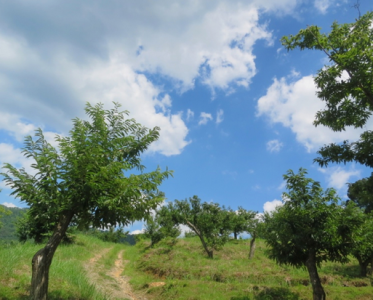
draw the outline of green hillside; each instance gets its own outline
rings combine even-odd
[[[117,300],[121,299],[150,300],[178,299],[183,300],[217,300],[221,299],[238,300],[289,300],[312,299],[312,291],[306,270],[279,266],[265,256],[265,242],[259,239],[254,259],[248,260],[249,240],[232,240],[221,250],[216,252],[214,259],[207,258],[197,238],[165,239],[151,249],[149,240],[142,240],[134,246],[105,242],[91,235],[77,234],[75,243],[71,245],[59,245],[50,270],[50,286],[49,291],[50,299],[90,300]],[[41,246],[28,242],[24,244],[8,244],[0,248],[0,299],[27,299],[31,275],[31,258]],[[337,300],[351,299],[358,300],[373,299],[372,277],[360,278],[358,265],[355,259],[345,265],[330,263],[322,265],[319,271],[328,299]]]
[[[22,217],[27,210],[28,209],[5,207],[5,209],[12,213],[2,216],[0,220],[2,224],[0,227],[0,241],[15,241],[17,240],[15,224],[18,219]]]
[[[249,261],[249,240],[231,240],[222,250],[217,252],[215,259],[208,259],[203,250],[198,238],[178,239],[176,245],[170,240],[162,241],[153,248],[149,248],[150,242],[143,241],[128,249],[125,254],[126,259],[129,259],[128,273],[134,288],[140,291],[145,291],[155,299],[205,300],[209,299],[256,300],[287,299],[291,300],[302,299],[312,299],[312,290],[307,271],[303,269],[297,269],[287,266],[280,266],[265,256],[266,247],[264,241],[259,240],[254,258]],[[351,262],[344,265],[333,263],[324,263],[318,271],[327,294],[327,299],[347,299],[364,300],[373,299],[372,277],[360,278],[357,260],[351,259]],[[153,286],[147,284],[152,281],[166,283]]]

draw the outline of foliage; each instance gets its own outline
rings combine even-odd
[[[109,226],[106,230],[102,230],[94,228],[90,229],[87,233],[88,234],[96,237],[105,242],[116,243],[122,243],[126,238],[129,232],[125,232],[122,226],[116,229],[115,226]]]
[[[111,224],[128,225],[131,221],[143,218],[163,200],[163,194],[158,191],[158,187],[164,179],[171,175],[170,171],[161,172],[159,168],[149,173],[143,173],[145,168],[141,163],[140,154],[147,149],[150,144],[158,139],[160,128],[148,129],[132,119],[126,119],[127,111],[119,111],[119,104],[114,103],[114,109],[104,110],[102,103],[92,106],[88,103],[85,110],[91,121],[85,121],[77,118],[73,119],[73,128],[68,136],[56,136],[59,150],[55,149],[45,138],[41,129],[36,130],[35,140],[30,136],[26,137],[23,152],[25,156],[34,160],[32,166],[36,171],[36,175],[30,175],[23,169],[17,169],[10,164],[3,165],[6,171],[2,174],[7,185],[14,190],[12,194],[28,204],[33,215],[39,224],[48,224],[56,222],[56,227],[46,246],[36,254],[33,260],[33,275],[31,293],[41,291],[42,295],[31,296],[44,298],[48,279],[36,276],[36,272],[43,272],[44,276],[48,277],[48,271],[53,255],[72,219],[80,228],[92,225],[99,228]],[[133,169],[137,170],[138,174],[129,174]],[[43,288],[35,287],[42,283]]]
[[[373,172],[370,177],[361,179],[357,181],[354,183],[349,183],[348,186],[348,198],[361,208],[365,210],[366,214],[372,212],[373,208]]]
[[[318,182],[306,177],[307,171],[301,168],[296,175],[291,169],[283,176],[287,183],[286,186],[289,192],[283,194],[284,205],[280,207],[272,214],[265,213],[265,235],[266,241],[270,248],[268,252],[270,258],[281,264],[297,267],[307,267],[313,287],[314,298],[317,294],[317,299],[323,299],[324,292],[316,268],[321,262],[330,261],[347,262],[352,240],[352,232],[361,224],[361,220],[355,219],[354,206],[343,207],[337,204],[339,199],[334,189],[323,190]]]
[[[360,226],[354,228],[353,235],[353,241],[351,245],[350,251],[353,256],[358,260],[360,268],[360,275],[363,277],[367,276],[367,268],[368,264],[372,262],[373,256],[373,246],[372,242],[373,236],[373,218],[372,214],[366,214],[360,209],[356,207],[354,203],[349,203],[348,205],[356,208],[349,209],[350,213],[350,217],[360,221]]]
[[[196,195],[191,198],[179,201],[175,199],[174,203],[169,203],[167,209],[172,217],[174,224],[182,224],[190,228],[200,239],[204,249],[208,255],[209,258],[213,258],[213,254],[214,250],[219,250],[228,240],[229,231],[224,231],[220,230],[224,227],[224,212],[217,203],[209,203],[205,202],[201,203],[201,201]]]
[[[167,237],[176,238],[181,234],[181,232],[178,225],[173,222],[171,213],[167,207],[163,206],[159,210],[155,212],[155,216],[153,218],[152,216],[147,219],[145,227],[145,233],[144,231],[146,237],[151,239],[151,248],[157,243],[163,239]]]
[[[228,229],[229,230],[233,233],[235,239],[237,239],[238,235],[243,232],[248,231],[249,225],[255,217],[256,216],[256,212],[244,209],[243,207],[239,207],[237,211],[235,211],[229,208],[226,211],[226,223],[228,223],[223,226],[223,231]],[[223,210],[225,210],[224,208],[223,206]]]
[[[294,174],[293,170],[288,171],[284,178],[287,182],[287,189],[289,189],[289,193],[284,193],[282,198],[286,199],[283,206],[278,208],[273,214],[267,213],[264,216],[266,225],[265,234],[266,241],[270,247],[269,253],[269,257],[275,260],[280,264],[287,264],[297,267],[303,267],[308,257],[308,253],[311,248],[316,252],[316,258],[318,266],[323,261],[329,260],[336,261],[345,261],[345,255],[349,252],[341,252],[340,244],[341,240],[338,234],[338,218],[341,217],[343,210],[338,204],[339,199],[335,191],[332,188],[324,192],[318,183],[309,178],[305,178],[306,170],[300,169],[298,174]]]
[[[319,98],[326,102],[326,108],[316,113],[315,125],[325,125],[336,131],[342,131],[348,126],[363,127],[372,114],[373,108],[373,28],[372,24],[373,12],[368,12],[353,23],[343,24],[333,23],[331,32],[327,34],[321,33],[318,26],[310,26],[295,35],[286,36],[281,39],[282,43],[288,50],[298,49],[313,49],[323,51],[329,59],[330,64],[317,72],[315,82],[318,89],[317,94]],[[345,141],[340,145],[332,144],[325,146],[318,152],[321,156],[314,160],[322,166],[326,166],[330,162],[343,163],[355,161],[373,168],[372,148],[373,132],[368,130],[361,134],[360,140],[352,143]]]

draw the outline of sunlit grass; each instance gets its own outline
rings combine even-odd
[[[221,251],[214,253],[214,259],[209,259],[203,251],[198,238],[179,239],[177,244],[173,246],[169,240],[161,242],[153,248],[149,248],[149,242],[144,241],[126,251],[126,256],[130,261],[126,273],[133,278],[131,282],[136,289],[149,293],[156,299],[234,299],[238,300],[257,299],[312,299],[312,292],[307,271],[303,269],[297,269],[287,266],[279,266],[265,255],[266,244],[259,239],[254,259],[248,260],[249,240],[230,241]],[[328,299],[373,299],[373,289],[371,285],[371,277],[365,278],[360,278],[357,262],[353,260],[349,263],[344,265],[333,263],[326,263],[318,270]],[[151,287],[151,282],[160,282],[165,282],[165,286]]]
[[[78,235],[76,243],[71,245],[60,245],[56,252],[50,269],[49,292],[49,299],[94,299],[101,300],[106,299],[104,295],[100,294],[88,280],[84,265],[87,261],[97,253],[108,247],[112,247],[115,244],[105,243],[93,237],[81,235]],[[33,256],[42,246],[27,242],[23,244],[1,245],[0,250],[0,299],[28,299],[31,277],[31,261]],[[109,264],[109,259],[105,258],[107,264]]]

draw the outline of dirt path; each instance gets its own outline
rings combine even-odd
[[[129,277],[121,275],[124,269],[125,265],[128,261],[123,261],[123,250],[119,251],[118,255],[113,267],[108,271],[104,269],[100,262],[101,258],[107,254],[112,248],[108,248],[91,258],[85,267],[87,271],[90,282],[103,294],[111,300],[123,299],[134,300],[147,300],[144,296],[140,295],[134,294],[129,283]]]

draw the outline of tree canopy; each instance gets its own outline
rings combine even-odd
[[[105,227],[109,225],[126,225],[135,220],[142,219],[164,199],[163,194],[158,191],[158,187],[172,172],[167,170],[163,172],[159,169],[148,173],[143,172],[145,168],[141,163],[140,154],[147,149],[150,144],[158,139],[160,128],[148,129],[132,119],[126,118],[128,111],[119,111],[120,105],[115,103],[113,109],[104,110],[102,103],[94,106],[87,103],[85,110],[89,120],[73,119],[73,127],[67,136],[56,135],[57,150],[45,138],[41,129],[36,130],[35,138],[26,136],[23,154],[35,162],[31,165],[36,174],[28,174],[25,169],[18,169],[9,164],[5,164],[3,176],[7,185],[13,190],[12,194],[29,205],[35,219],[47,224],[55,222],[54,232],[44,248],[37,252],[33,259],[33,271],[31,289],[31,299],[47,299],[48,275],[49,267],[55,251],[72,220],[80,227]],[[129,173],[136,169],[136,174]]]
[[[313,289],[314,299],[325,299],[325,293],[322,287],[317,271],[317,266],[324,261],[337,261],[342,262],[346,261],[350,250],[352,230],[360,224],[360,220],[355,220],[350,210],[356,208],[351,206],[344,208],[338,205],[339,197],[334,189],[323,190],[318,182],[306,177],[307,171],[301,168],[296,175],[291,169],[283,176],[287,183],[286,187],[289,192],[283,194],[284,205],[280,207],[272,214],[266,213],[264,235],[269,248],[268,252],[270,257],[280,264],[285,264],[297,267],[307,267]]]
[[[301,50],[308,49],[323,51],[328,57],[330,64],[319,70],[315,78],[315,82],[318,89],[317,96],[325,102],[325,108],[317,113],[314,122],[315,126],[324,125],[335,131],[343,131],[348,125],[356,128],[363,127],[371,116],[373,109],[373,30],[372,22],[373,12],[368,12],[353,23],[341,24],[334,22],[330,34],[321,33],[321,28],[309,25],[306,29],[300,30],[298,34],[283,37],[281,41],[287,50],[292,50],[297,48]],[[343,163],[355,161],[373,168],[372,148],[373,136],[373,131],[367,130],[360,136],[360,140],[353,142],[345,141],[340,145],[333,143],[323,147],[318,152],[321,156],[314,160],[319,164],[324,167],[330,162]]]

